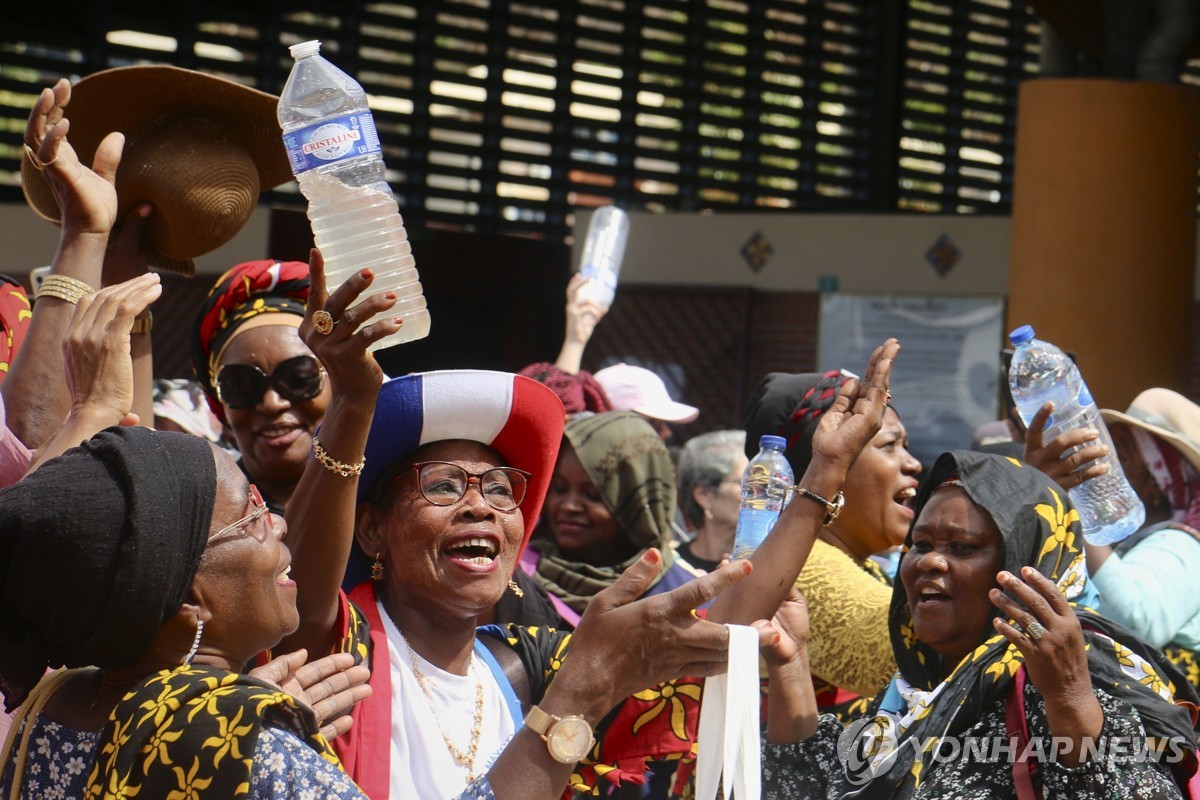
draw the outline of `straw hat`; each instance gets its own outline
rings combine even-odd
[[[71,122],[69,140],[83,164],[91,164],[100,141],[112,130],[126,134],[126,144],[116,180],[119,221],[139,202],[150,202],[156,210],[148,221],[146,236],[151,266],[187,274],[195,272],[191,260],[226,243],[242,228],[252,212],[261,191],[288,181],[292,177],[276,116],[277,97],[225,79],[171,66],[133,66],[110,69],[89,75],[74,85],[64,114]],[[23,190],[30,205],[42,217],[59,224],[60,212],[48,183],[26,158],[21,161]]]
[[[1180,394],[1164,388],[1151,388],[1139,394],[1125,413],[1103,408],[1100,413],[1107,425],[1126,424],[1145,430],[1172,445],[1194,466],[1200,471],[1200,407]]]

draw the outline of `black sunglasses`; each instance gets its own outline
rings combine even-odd
[[[218,398],[224,406],[234,409],[246,409],[255,407],[263,398],[269,385],[273,387],[280,396],[293,403],[308,401],[316,397],[322,390],[325,371],[316,358],[310,355],[301,355],[286,360],[278,364],[273,373],[269,376],[257,366],[245,364],[230,364],[222,367],[217,376],[215,384]]]

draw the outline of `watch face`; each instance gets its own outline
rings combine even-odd
[[[546,739],[550,755],[561,763],[572,764],[577,762],[585,756],[592,746],[592,729],[584,718],[576,716],[568,716],[559,720],[547,734]]]

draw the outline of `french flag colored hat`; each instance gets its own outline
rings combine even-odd
[[[358,497],[360,503],[391,466],[424,445],[439,441],[459,439],[482,443],[497,451],[508,465],[532,473],[522,507],[525,527],[524,548],[536,523],[549,485],[563,435],[565,414],[562,403],[550,388],[534,380],[510,373],[478,370],[450,370],[409,374],[386,381],[380,391],[364,454],[366,463],[359,482]]]

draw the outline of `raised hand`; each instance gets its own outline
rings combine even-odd
[[[783,666],[793,662],[806,648],[810,633],[807,601],[801,592],[793,586],[779,609],[770,621],[759,620],[754,626],[763,629],[770,629],[773,636],[761,649],[762,656],[769,666]]]
[[[373,690],[367,684],[371,671],[365,666],[355,665],[354,657],[347,653],[338,653],[308,662],[306,650],[302,649],[276,658],[260,667],[250,670],[250,675],[275,686],[313,710],[324,736],[330,740],[348,731],[354,724],[349,714],[353,706],[370,696]]]
[[[593,333],[595,327],[609,310],[587,297],[580,297],[580,288],[590,280],[577,272],[569,282],[566,293],[567,300],[566,309],[566,335],[565,340],[586,345]]]
[[[1109,453],[1108,447],[1099,441],[1099,430],[1086,428],[1064,432],[1047,443],[1043,443],[1043,432],[1054,406],[1048,402],[1041,407],[1031,421],[1026,433],[1024,460],[1053,479],[1064,489],[1069,490],[1092,478],[1106,474],[1109,470],[1107,463],[1092,463]],[[1064,458],[1062,454],[1079,447]]]
[[[72,233],[107,235],[115,222],[117,213],[115,179],[124,144],[124,135],[118,132],[109,133],[98,145],[91,168],[81,163],[74,149],[68,141],[69,120],[62,115],[72,96],[70,83],[64,77],[52,87],[43,90],[30,114],[25,134],[26,157],[44,175],[58,203],[65,235]]]
[[[299,329],[300,336],[325,367],[335,392],[350,395],[362,393],[377,395],[384,376],[381,368],[367,348],[373,343],[399,330],[403,322],[399,317],[360,327],[365,320],[395,305],[397,296],[391,291],[371,295],[353,307],[349,307],[371,286],[375,275],[369,270],[363,269],[349,277],[331,296],[327,292],[323,257],[316,247],[310,251],[310,275],[311,285],[305,319]]]
[[[99,429],[124,422],[138,423],[136,419],[128,419],[133,405],[133,369],[131,357],[130,330],[135,318],[160,297],[162,288],[157,275],[147,273],[137,278],[101,290],[78,301],[63,347],[67,383],[72,396],[71,415],[88,414],[95,416]]]
[[[1023,567],[1020,578],[1006,571],[998,572],[997,579],[1001,589],[990,589],[989,598],[1016,626],[1001,618],[993,619],[993,627],[1021,651],[1029,679],[1045,699],[1047,718],[1052,735],[1074,739],[1099,736],[1104,716],[1092,687],[1083,634],[1078,618],[1055,583],[1032,567]],[[1078,757],[1082,747],[1076,746],[1067,754]]]
[[[814,460],[818,454],[847,468],[881,428],[884,411],[890,398],[890,379],[893,362],[900,349],[897,339],[889,339],[872,352],[864,378],[848,380],[842,387],[834,403],[821,417],[813,439]]]

